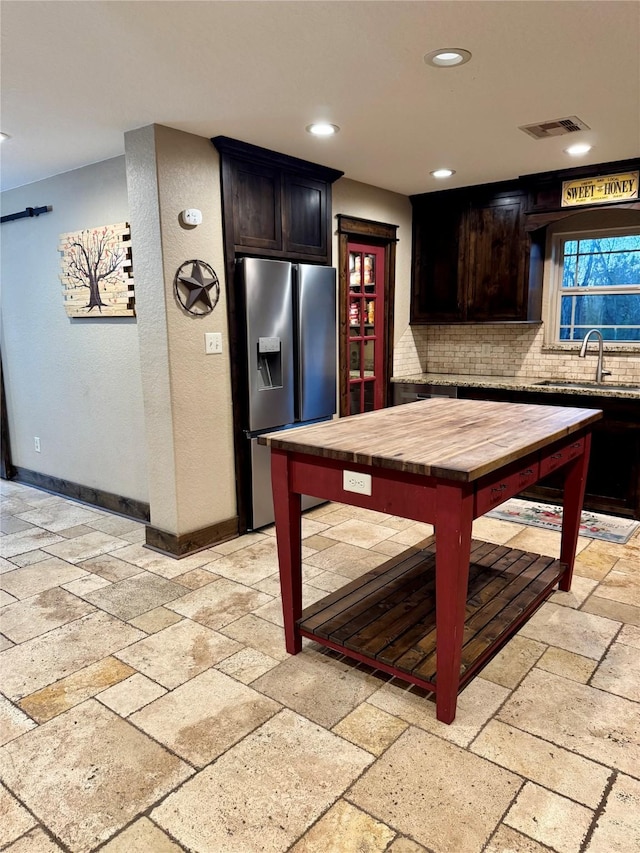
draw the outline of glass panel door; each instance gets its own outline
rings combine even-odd
[[[383,341],[384,337],[384,248],[353,243],[348,243],[348,383],[349,415],[380,408],[384,405],[383,381],[384,365]]]

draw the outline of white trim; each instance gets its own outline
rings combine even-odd
[[[581,340],[572,341],[559,338],[562,296],[599,295],[633,295],[640,294],[640,284],[587,287],[576,286],[562,289],[564,252],[564,245],[573,240],[583,240],[632,235],[640,236],[640,228],[636,226],[623,227],[560,231],[555,232],[552,237],[551,254],[551,273],[550,280],[551,290],[546,319],[547,339],[545,343],[548,347],[561,346],[576,349],[580,346]],[[634,351],[640,349],[640,342],[630,341],[608,341],[604,340],[605,350],[617,344],[630,348]],[[601,328],[615,328],[609,325]],[[634,325],[628,328],[638,328]]]

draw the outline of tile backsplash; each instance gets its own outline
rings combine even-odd
[[[477,325],[444,325],[410,326],[396,345],[394,352],[394,375],[400,377],[427,372],[543,379],[547,378],[589,381],[595,379],[597,343],[590,343],[587,358],[579,359],[577,349],[563,350],[544,348],[544,333],[542,325],[498,324]],[[640,385],[640,353],[607,353],[605,344],[605,367],[612,372],[606,381]]]

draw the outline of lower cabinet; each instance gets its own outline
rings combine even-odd
[[[572,395],[514,391],[498,389],[458,387],[458,397],[465,399],[482,399],[509,402],[602,409],[604,418],[593,425],[592,444],[584,505],[585,509],[628,517],[640,520],[640,400],[584,395]],[[557,474],[551,473],[533,487],[523,492],[524,496],[559,503],[562,497],[561,478]]]

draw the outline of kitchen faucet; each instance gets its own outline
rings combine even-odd
[[[600,384],[603,380],[603,376],[611,375],[611,371],[604,369],[603,350],[603,337],[599,329],[592,328],[585,334],[580,351],[579,356],[582,358],[586,357],[587,351],[587,347],[590,336],[595,334],[597,336],[599,345],[597,366],[596,371],[596,382]]]

